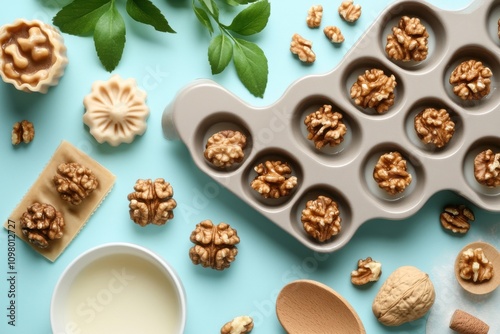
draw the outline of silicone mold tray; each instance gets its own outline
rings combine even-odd
[[[416,1],[399,1],[386,8],[367,31],[332,71],[322,75],[306,76],[293,83],[278,101],[266,107],[256,108],[248,105],[211,80],[196,81],[178,93],[177,97],[165,109],[162,120],[164,135],[167,139],[181,139],[187,146],[196,164],[200,169],[312,250],[320,252],[332,252],[344,246],[364,222],[373,218],[402,219],[415,213],[436,192],[447,189],[457,192],[480,207],[492,211],[500,211],[500,187],[486,188],[474,179],[473,160],[478,153],[487,148],[500,153],[500,95],[497,91],[500,77],[500,45],[497,22],[500,17],[500,1],[486,1],[477,1],[462,11],[443,11],[429,4]],[[429,53],[425,61],[404,63],[390,60],[385,53],[386,37],[403,15],[420,18],[429,33]],[[371,68],[381,68],[387,75],[394,74],[397,81],[394,104],[385,114],[379,115],[357,107],[349,96],[350,88],[360,74]],[[331,197],[338,203],[342,222],[342,231],[327,242],[320,243],[309,237],[303,229],[300,219],[301,212],[308,200],[316,198],[320,194]],[[335,148],[323,151],[317,150],[307,136],[304,120],[305,116],[325,104],[329,104],[342,113],[348,130],[344,142]],[[257,164],[271,158],[288,162],[299,180],[293,194],[279,200],[265,199],[249,186],[256,174],[253,169]],[[491,92],[480,101],[463,101],[454,95],[448,80],[453,69],[461,62],[469,59],[480,60],[493,71]],[[207,139],[214,133],[224,129],[240,130],[248,137],[244,162],[229,170],[221,170],[206,162],[203,155]],[[442,149],[427,146],[420,141],[413,127],[414,116],[425,107],[446,108],[456,125],[456,131],[450,142]],[[380,189],[372,177],[373,169],[380,155],[395,150],[402,152],[414,181],[401,195],[391,196]]]

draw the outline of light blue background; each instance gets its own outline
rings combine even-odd
[[[64,35],[70,62],[62,81],[46,95],[18,92],[10,85],[0,82],[0,212],[4,221],[36,179],[61,140],[67,140],[97,160],[117,176],[115,187],[81,232],[55,263],[48,262],[19,239],[16,244],[17,288],[16,302],[18,307],[15,327],[7,326],[7,233],[0,233],[0,333],[50,333],[49,310],[52,291],[61,273],[75,257],[92,247],[111,242],[132,242],[146,247],[158,253],[174,266],[185,285],[188,305],[187,333],[218,333],[223,324],[236,316],[247,314],[254,317],[255,325],[254,333],[284,333],[275,315],[275,298],[284,285],[296,279],[315,279],[330,286],[344,296],[360,315],[368,333],[426,333],[427,319],[432,320],[431,330],[446,334],[450,315],[457,307],[487,318],[494,334],[500,332],[500,319],[493,316],[493,305],[499,303],[499,291],[482,298],[475,298],[463,292],[454,279],[451,267],[457,252],[470,241],[485,240],[499,246],[500,213],[486,213],[449,191],[434,195],[419,213],[402,221],[373,220],[363,225],[346,247],[332,254],[318,254],[309,250],[195,168],[185,146],[180,142],[169,142],[162,137],[161,118],[163,110],[181,88],[198,78],[213,79],[252,105],[263,106],[275,102],[290,84],[303,76],[328,72],[338,64],[346,52],[365,31],[390,0],[357,0],[364,7],[361,19],[353,25],[344,24],[335,12],[340,1],[324,1],[323,24],[335,24],[341,27],[346,40],[340,47],[334,47],[324,38],[322,30],[309,30],[304,23],[308,8],[319,1],[272,1],[271,19],[265,31],[252,39],[262,47],[269,61],[269,80],[264,99],[257,99],[250,95],[238,80],[232,65],[222,74],[212,77],[207,59],[208,34],[199,24],[190,8],[191,0],[155,0],[178,34],[162,34],[126,18],[127,42],[122,61],[114,72],[125,78],[133,77],[148,94],[148,104],[151,110],[147,132],[131,144],[114,147],[97,143],[82,122],[83,100],[95,80],[107,80],[109,76],[96,57],[92,39]],[[371,311],[371,303],[381,284],[393,270],[402,265],[414,265],[429,273],[436,287],[437,301],[429,317],[397,328],[386,328],[377,322]],[[238,256],[229,270],[219,272],[192,265],[188,255],[190,234],[196,224],[205,219],[227,222],[237,229],[241,239]],[[177,206],[174,219],[165,226],[140,227],[129,220],[127,195],[137,179],[163,177],[173,184]],[[49,23],[58,9],[55,0],[10,1],[0,12],[0,25],[13,22],[16,18],[39,19]],[[473,209],[477,217],[469,233],[461,238],[444,232],[438,220],[442,207],[448,203],[465,203]],[[380,281],[367,288],[356,288],[350,282],[350,274],[359,259],[369,256],[383,263],[383,274]],[[296,32],[313,41],[318,60],[312,65],[304,66],[289,51],[290,37]],[[28,145],[11,146],[10,135],[13,122],[30,119],[36,127],[36,139]],[[470,0],[450,1],[434,1],[440,8],[455,9],[466,7]]]

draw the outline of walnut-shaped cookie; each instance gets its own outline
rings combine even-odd
[[[232,228],[229,224],[223,223],[215,225],[209,220],[205,220],[196,225],[189,238],[195,245],[189,249],[189,256],[193,263],[197,265],[199,264],[203,267],[209,267],[216,270],[223,270],[230,267],[231,263],[235,260],[238,250],[236,246],[240,241],[236,230]]]
[[[173,197],[173,188],[170,183],[161,178],[158,178],[153,181],[150,179],[139,179],[134,186],[134,191],[128,195],[129,205],[129,214],[131,219],[140,226],[145,226],[149,224],[159,225],[163,225],[169,220],[173,219],[174,215],[173,210],[176,208],[177,204]]]
[[[23,19],[19,19],[14,22],[0,27],[0,74],[4,82],[11,83],[16,89],[28,92],[35,92],[46,93],[50,86],[57,85],[64,72],[68,62],[66,55],[66,49],[62,36],[56,28],[38,20],[29,21]]]
[[[57,167],[57,171],[53,178],[53,182],[62,199],[74,205],[78,205],[93,192],[97,188],[99,183],[95,175],[90,169],[75,162],[69,163],[62,163]]]
[[[221,168],[229,168],[238,163],[242,162],[245,156],[244,150],[246,146],[247,140],[245,135],[239,131],[227,130],[222,130],[212,135],[207,141],[205,147],[204,156],[206,160],[216,167]]]
[[[361,75],[357,77],[357,81],[351,86],[350,95],[356,105],[357,105],[364,109],[371,108],[375,109],[378,114],[383,114],[394,104],[395,96],[395,88],[397,84],[396,79],[394,75],[387,76],[383,70],[374,68],[366,71]]]
[[[494,153],[490,148],[481,152],[475,157],[474,162],[474,175],[477,182],[483,185],[491,188],[495,187],[500,186],[500,153]]]
[[[388,35],[385,49],[388,56],[393,59],[405,62],[412,60],[418,62],[425,60],[428,54],[428,39],[429,35],[425,26],[421,23],[420,18],[404,16],[400,20],[398,26],[392,27],[392,34]]]
[[[493,74],[491,70],[480,61],[471,58],[470,60],[464,61],[457,66],[450,75],[449,82],[453,87],[453,93],[463,100],[479,100],[488,95],[490,91],[491,81]]]
[[[286,196],[288,196],[295,187],[298,181],[297,177],[292,175],[292,169],[288,163],[279,161],[280,160],[274,161],[268,160],[263,163],[261,163],[254,167],[255,172],[258,174],[250,184],[252,188],[265,198],[272,198],[277,199]]]
[[[308,132],[307,139],[312,140],[316,148],[320,149],[325,146],[336,146],[343,142],[347,129],[347,128],[343,121],[343,115],[339,112],[333,111],[331,105],[324,105],[314,112],[306,116],[304,123]]]
[[[407,169],[407,162],[398,151],[386,153],[381,155],[374,168],[373,175],[374,180],[378,183],[379,187],[387,192],[388,194],[393,195],[403,192],[412,182],[412,176]]]
[[[307,233],[309,235],[320,242],[324,242],[330,239],[341,231],[341,224],[342,220],[340,216],[340,212],[337,203],[330,198],[325,196],[319,196],[314,200],[309,200],[306,204],[306,208],[301,211],[301,220],[304,229]]]
[[[86,95],[83,102],[86,110],[83,117],[83,121],[89,128],[90,132],[99,143],[106,142],[113,146],[117,146],[123,143],[131,143],[136,136],[144,134],[147,128],[147,119],[149,116],[149,109],[146,103],[146,92],[138,88],[135,80],[131,78],[125,80],[118,75],[114,75],[107,81],[96,81],[92,86],[91,94]]]
[[[45,248],[49,247],[51,242],[54,240],[62,238],[63,234],[63,230],[65,223],[62,213],[57,210],[54,206],[44,203],[35,202],[29,206],[20,218],[20,224],[23,235],[27,238],[30,243],[40,248]]]

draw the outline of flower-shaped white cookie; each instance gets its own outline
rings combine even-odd
[[[130,78],[125,80],[118,75],[114,75],[107,81],[97,81],[93,84],[91,93],[84,98],[84,103],[86,111],[83,117],[83,122],[89,127],[90,132],[99,143],[108,142],[111,146],[116,146],[122,143],[131,143],[136,135],[141,135],[146,131],[147,125],[146,121],[149,115],[149,109],[145,102],[147,96],[146,92],[138,88],[135,80]]]

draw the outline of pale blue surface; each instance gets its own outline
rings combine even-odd
[[[489,213],[470,205],[476,214],[476,221],[467,235],[459,237],[444,232],[437,220],[443,205],[449,203],[468,203],[453,193],[443,192],[433,196],[419,213],[403,221],[375,220],[364,224],[346,247],[334,254],[315,254],[214,182],[195,167],[185,146],[180,142],[168,142],[162,137],[161,120],[163,109],[181,88],[199,77],[213,79],[252,105],[268,105],[278,99],[292,82],[306,75],[326,73],[337,65],[345,53],[391,0],[358,0],[363,7],[362,17],[356,24],[348,26],[341,21],[336,12],[337,2],[325,1],[323,24],[339,24],[347,40],[341,47],[334,47],[325,39],[321,30],[309,30],[304,23],[307,9],[318,1],[273,1],[271,19],[265,31],[253,39],[264,49],[269,61],[269,81],[264,99],[253,98],[238,80],[232,66],[221,75],[211,76],[206,56],[209,38],[192,13],[189,0],[155,1],[178,34],[173,35],[161,34],[127,19],[127,44],[122,61],[114,72],[124,77],[133,77],[148,94],[148,104],[151,110],[147,132],[131,144],[114,147],[98,144],[82,123],[83,99],[94,80],[105,80],[111,75],[102,68],[95,55],[92,39],[64,35],[70,63],[60,84],[46,95],[32,94],[17,91],[10,85],[0,82],[0,185],[2,189],[0,211],[4,222],[36,178],[62,139],[67,140],[87,153],[114,173],[118,177],[112,191],[81,232],[55,263],[48,262],[19,239],[16,244],[17,300],[16,327],[7,325],[7,233],[0,234],[0,333],[50,333],[49,310],[53,288],[61,273],[75,257],[91,247],[115,241],[136,243],[156,251],[175,267],[186,288],[188,307],[186,333],[217,333],[225,322],[238,315],[248,314],[255,318],[255,333],[283,333],[274,311],[275,298],[281,288],[290,281],[303,278],[315,279],[330,286],[344,296],[358,312],[368,333],[426,333],[426,319],[395,328],[387,328],[377,323],[371,311],[371,302],[382,283],[393,270],[402,265],[414,265],[430,274],[437,288],[438,303],[430,314],[434,324],[443,329],[438,333],[446,333],[450,315],[458,305],[466,310],[482,307],[481,312],[492,314],[493,306],[499,302],[499,291],[479,300],[463,293],[449,272],[455,255],[466,243],[484,239],[499,247],[500,214]],[[228,271],[218,272],[192,265],[188,255],[190,234],[196,223],[205,219],[227,222],[237,229],[241,239],[237,259]],[[137,179],[163,177],[172,183],[178,204],[174,219],[163,227],[150,226],[141,228],[129,219],[127,197]],[[39,19],[49,22],[57,10],[51,0],[10,1],[0,12],[0,26],[18,18]],[[356,288],[348,281],[358,259],[369,256],[383,263],[382,280],[368,288]],[[312,66],[303,66],[288,50],[291,35],[297,31],[313,41],[318,60]],[[36,127],[36,138],[31,144],[14,147],[10,144],[10,133],[13,122],[30,119]],[[434,2],[442,8],[457,9],[469,4],[469,0]],[[490,317],[491,333],[500,333],[500,319]]]

